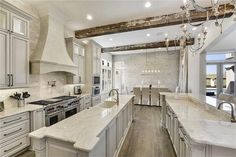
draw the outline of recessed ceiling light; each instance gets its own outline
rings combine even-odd
[[[149,37],[152,35],[148,33],[147,32],[146,36]]]
[[[168,37],[168,34],[166,32],[165,37]]]
[[[88,13],[86,17],[87,19],[88,20],[93,20],[93,16],[89,14]]]
[[[85,44],[89,44],[87,43],[90,41],[86,40],[81,41]]]
[[[151,7],[152,3],[151,5],[151,2],[145,2],[145,5],[143,5],[147,8]]]
[[[193,31],[197,30],[197,27],[193,27],[192,29]]]
[[[108,40],[113,41],[113,39],[111,38]]]

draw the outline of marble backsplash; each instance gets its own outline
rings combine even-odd
[[[32,96],[25,101],[28,102],[42,99],[46,99],[58,96],[65,95],[73,94],[73,89],[75,85],[68,85],[66,82],[66,77],[67,73],[61,72],[54,72],[56,73],[51,73],[39,75],[30,75],[30,82],[28,87],[26,88],[10,89],[6,89],[0,90],[0,101],[4,101],[6,105],[15,105],[15,100],[14,100],[11,98],[9,96],[16,92],[21,92],[28,91],[31,95]],[[52,86],[48,85],[48,81],[56,81],[56,86],[54,87],[50,87]],[[84,91],[84,85],[81,85],[82,91]]]

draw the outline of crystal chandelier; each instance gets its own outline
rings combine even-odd
[[[220,28],[222,34],[222,24],[223,26],[224,16],[222,20],[223,21],[219,21],[219,8],[220,4],[219,1],[221,0],[211,0],[211,7],[206,8],[199,5],[194,1],[196,0],[183,0],[183,6],[181,6],[182,12],[177,15],[181,17],[182,17],[182,25],[180,26],[181,32],[180,36],[176,36],[175,40],[176,46],[178,42],[181,48],[186,48],[187,44],[187,41],[193,38],[195,39],[197,43],[188,47],[191,52],[194,53],[201,49],[205,44],[206,39],[207,35],[208,34],[206,25],[209,20],[210,16],[214,16],[215,18],[215,26]],[[198,23],[193,23],[191,18],[190,9],[192,7],[197,11],[201,11],[199,12],[206,11],[207,13],[207,17],[205,21]],[[201,32],[196,36],[188,31],[188,26],[193,27],[201,27]],[[165,41],[167,52],[169,51],[169,39],[166,35],[165,37]],[[230,3],[234,5],[235,5],[235,1],[231,0]],[[209,10],[212,10],[212,15],[209,15]]]

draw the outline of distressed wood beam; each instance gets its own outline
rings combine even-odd
[[[97,36],[112,34],[139,30],[153,28],[168,26],[177,25],[184,23],[187,23],[188,19],[182,19],[182,17],[179,13],[175,13],[173,14],[165,15],[161,16],[149,17],[141,19],[131,20],[132,21],[123,22],[112,24],[96,27],[75,31],[75,37],[79,39]],[[201,22],[206,20],[207,18],[207,13],[209,16],[209,20],[213,20],[216,18],[213,14],[213,10],[209,8],[208,7],[208,11],[200,12],[201,11],[191,10],[190,12],[190,16],[192,20],[192,22]],[[226,18],[227,18],[233,15],[234,6],[228,3],[219,6],[219,14],[218,18],[220,19],[225,17]]]
[[[114,47],[102,48],[101,52],[104,53],[110,52],[125,51],[137,50],[144,49],[162,48],[164,47],[164,48],[166,47],[166,43],[165,41],[161,41],[161,42],[143,43],[141,44],[127,45]],[[177,42],[174,40],[170,40],[169,43],[169,47],[180,46],[180,42],[178,40]],[[194,43],[194,38],[192,38],[187,41],[187,45],[193,45]]]

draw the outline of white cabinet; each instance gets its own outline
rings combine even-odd
[[[113,119],[111,123],[109,125],[107,131],[107,135],[108,139],[107,137],[108,141],[107,140],[108,144],[107,142],[108,149],[107,147],[108,151],[108,156],[106,157],[113,157],[116,152],[117,148],[117,135],[116,137],[117,133],[117,120],[115,119]]]
[[[0,31],[3,30],[1,31],[5,31],[9,30],[9,11],[5,10],[7,9],[0,8]]]
[[[24,86],[28,84],[29,68],[29,56],[28,58],[29,52],[29,43],[28,39],[29,35],[28,31],[29,23],[29,17],[25,17],[17,15],[8,10],[4,9],[4,5],[1,5],[0,10],[0,62],[1,60],[0,67],[0,88],[15,87],[20,87]]]
[[[117,118],[117,146],[119,147],[121,144],[122,139],[123,135],[123,112],[120,112]]]
[[[5,32],[1,31],[0,32],[0,88],[4,88],[5,87],[10,86],[10,74],[9,65],[10,67],[9,60],[9,34]]]
[[[27,39],[15,35],[11,35],[11,57],[11,65],[10,72],[12,75],[11,79],[12,86],[23,86],[27,84],[28,82],[29,60],[28,62],[28,48],[29,44]]]
[[[11,156],[16,153],[29,146],[30,144],[28,134],[30,131],[30,126],[29,113],[27,112],[25,113],[23,113],[7,117],[0,119],[0,156],[3,157],[7,157]]]
[[[32,131],[36,130],[45,126],[45,111],[43,109],[39,109],[39,110],[32,111],[31,114],[31,129]]]
[[[85,50],[84,45],[77,40],[73,38],[66,38],[66,45],[68,53],[74,63],[74,64],[78,66],[78,71],[77,76],[68,75],[67,82],[70,84],[80,84],[85,83]]]
[[[28,31],[29,27],[29,21],[24,18],[13,13],[11,13],[11,28],[10,30],[13,35],[16,35],[27,38],[29,37],[29,32],[28,34],[29,30]]]
[[[93,44],[93,75],[100,75],[101,71],[101,47],[95,44]]]

